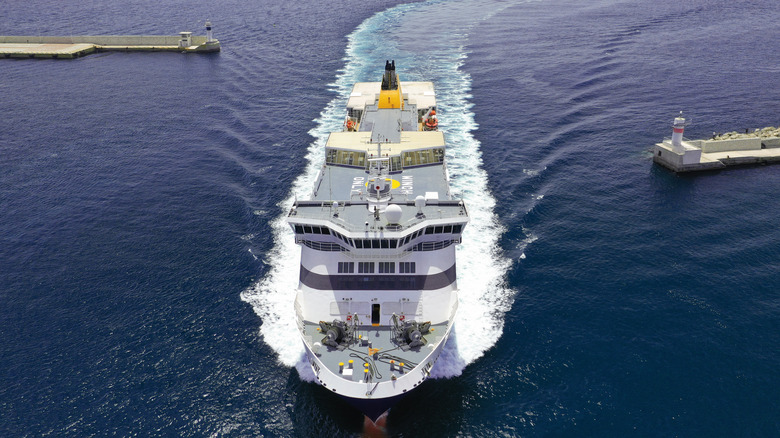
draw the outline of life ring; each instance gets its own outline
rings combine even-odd
[[[437,128],[438,124],[437,120],[432,118],[428,118],[425,122],[425,127],[429,129],[429,130],[433,130]]]
[[[350,322],[352,319],[352,315],[347,315],[347,322]]]
[[[347,119],[346,126],[348,131],[352,131],[353,130],[355,126],[355,122],[353,120],[349,119],[348,121]]]
[[[402,323],[405,319],[405,315],[400,315],[400,319],[399,317],[400,321],[402,321]]]

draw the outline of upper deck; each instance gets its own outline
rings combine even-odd
[[[442,164],[405,169],[403,171],[383,176],[388,187],[384,205],[394,204],[401,207],[401,218],[393,227],[384,216],[374,212],[373,206],[377,205],[367,185],[377,177],[360,168],[327,165],[323,167],[314,189],[311,200],[296,202],[288,217],[290,224],[316,224],[323,225],[327,222],[335,224],[346,234],[355,237],[354,233],[363,233],[369,231],[383,231],[383,235],[406,230],[425,221],[447,223],[466,223],[468,215],[463,202],[451,196],[445,168]],[[418,196],[426,200],[422,206],[414,204]]]
[[[363,82],[355,84],[348,100],[344,131],[331,133],[325,145],[325,163],[315,183],[310,200],[296,202],[287,219],[293,225],[320,225],[333,224],[335,229],[352,237],[369,232],[393,235],[426,221],[435,224],[464,224],[468,221],[465,207],[461,201],[452,198],[445,163],[445,135],[437,129],[435,93],[432,82],[398,82],[392,65],[388,64],[383,82]],[[385,211],[391,204],[396,212],[387,217]]]
[[[429,108],[436,108],[436,100],[433,82],[400,82],[403,99],[410,104],[415,105],[418,109]],[[360,82],[354,84],[353,89],[347,103],[347,110],[350,116],[355,116],[352,112],[364,110],[367,106],[375,104],[380,94],[381,82]]]

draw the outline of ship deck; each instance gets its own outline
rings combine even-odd
[[[426,340],[426,345],[405,351],[394,342],[391,326],[360,326],[355,335],[357,341],[342,351],[324,345],[320,347],[317,356],[329,371],[347,380],[357,382],[364,382],[365,368],[364,364],[368,364],[369,373],[372,384],[390,380],[394,377],[400,377],[406,372],[410,371],[424,360],[442,340],[446,334],[449,321],[437,324],[432,324],[430,333],[423,336]],[[319,324],[306,321],[304,325],[304,341],[311,347],[316,342],[320,342],[324,335],[318,331]],[[375,355],[370,355],[369,349],[379,349]],[[353,360],[352,369],[348,362]],[[339,363],[344,363],[342,368]],[[399,367],[402,362],[404,367]]]
[[[295,207],[291,212],[289,219],[300,219],[304,222],[314,219],[335,223],[351,233],[368,231],[366,223],[371,224],[371,230],[375,228],[373,213],[364,194],[365,185],[371,177],[364,169],[335,166],[326,166],[321,179],[315,188],[312,200],[296,202]],[[462,201],[451,198],[444,167],[440,165],[432,165],[418,168],[406,169],[401,173],[390,174],[386,178],[391,180],[390,204],[396,204],[402,207],[402,216],[398,227],[394,230],[400,232],[425,221],[434,221],[442,218],[444,223],[454,218],[466,219],[469,215]],[[427,204],[423,207],[421,216],[413,203],[417,196],[424,196]],[[333,209],[333,201],[339,201],[339,208]],[[388,227],[387,232],[394,231]]]
[[[399,201],[414,200],[416,196],[432,192],[436,194],[437,199],[449,199],[449,187],[444,168],[441,164],[432,165],[406,169],[402,172],[394,173],[386,176],[392,185],[391,193],[395,199]],[[363,168],[328,165],[325,169],[321,179],[314,191],[312,199],[316,201],[323,201],[360,200],[359,193],[365,190],[368,180],[373,177]]]

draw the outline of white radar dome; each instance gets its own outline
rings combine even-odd
[[[385,213],[389,224],[397,224],[400,222],[402,215],[402,211],[401,207],[395,204],[391,204],[386,208]]]
[[[424,197],[420,195],[418,195],[415,199],[415,205],[418,210],[418,214],[422,214],[422,208],[426,205],[426,201]]]

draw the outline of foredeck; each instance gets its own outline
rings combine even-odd
[[[324,366],[334,374],[340,376],[346,380],[357,382],[365,382],[365,369],[369,370],[371,384],[389,380],[394,377],[400,377],[422,363],[446,335],[449,322],[431,325],[430,333],[424,335],[426,342],[423,346],[409,349],[405,351],[394,342],[391,327],[387,326],[374,327],[370,326],[360,326],[355,334],[356,342],[341,351],[324,345],[318,347],[317,356]],[[303,339],[311,348],[325,336],[319,331],[319,324],[305,321]]]

